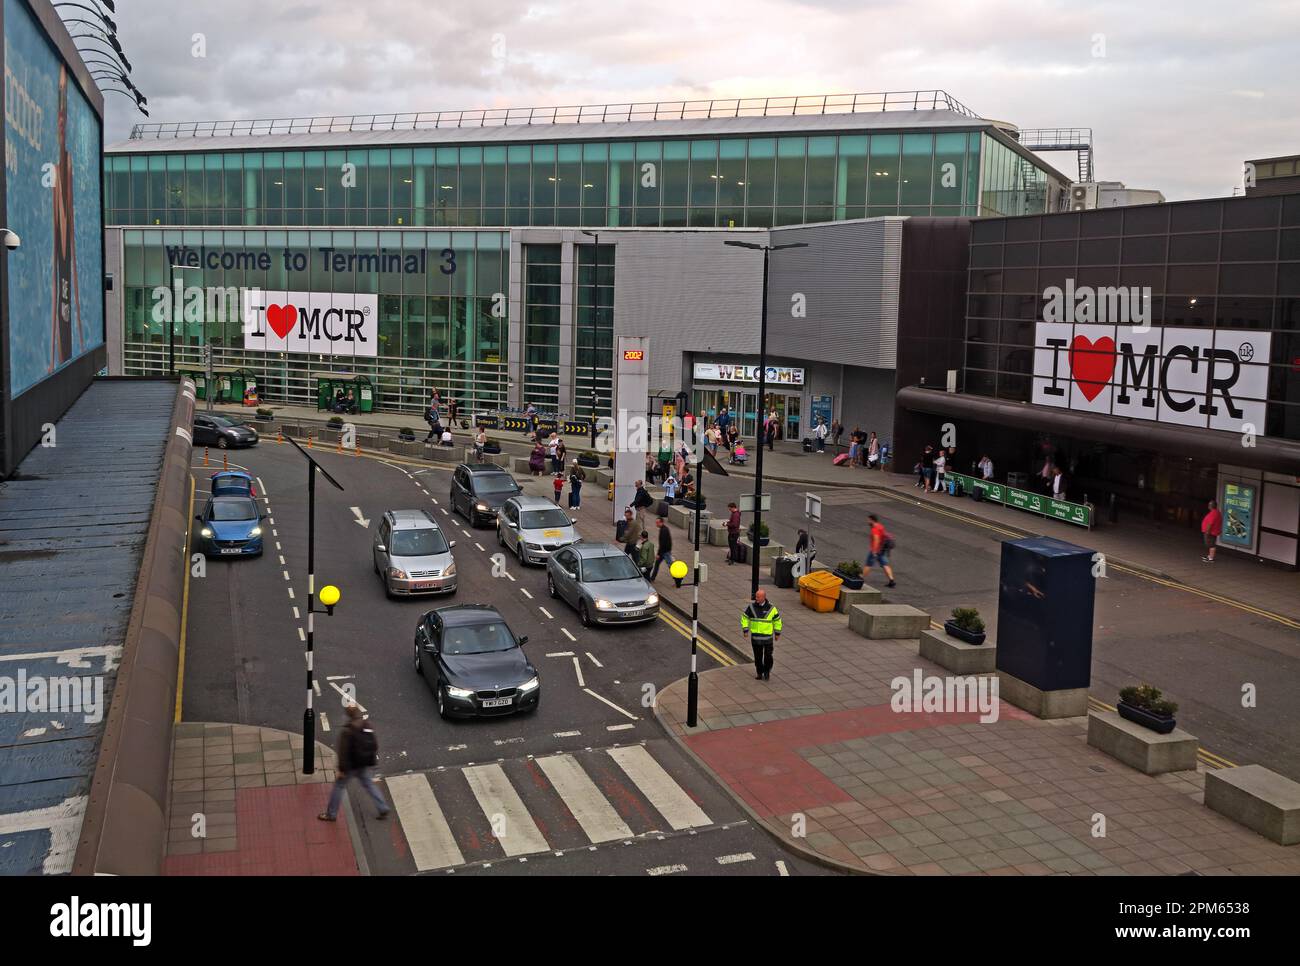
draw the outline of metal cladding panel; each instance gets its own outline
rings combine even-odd
[[[895,369],[897,359],[900,273],[904,217],[888,217],[773,230],[773,245],[803,242],[808,248],[772,252],[769,275],[769,352],[817,361],[879,369]],[[792,314],[797,297],[802,295],[803,317]]]
[[[616,336],[650,336],[650,392],[685,389],[682,358],[684,352],[758,354],[762,266],[762,252],[724,245],[727,239],[764,244],[769,236],[763,231],[620,231],[609,230],[608,241],[616,245],[614,326]],[[601,230],[601,244],[607,243],[607,231]]]

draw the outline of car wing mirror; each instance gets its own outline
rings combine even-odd
[[[529,639],[528,635],[525,635],[520,638],[518,642],[520,646],[522,646],[528,643]]]
[[[450,540],[449,543],[449,547],[453,549],[456,545],[456,541],[454,540]]]
[[[382,544],[376,544],[375,550],[379,552],[386,552],[387,550],[386,546]]]
[[[194,515],[194,520],[198,522],[202,522],[202,516],[200,515]]]

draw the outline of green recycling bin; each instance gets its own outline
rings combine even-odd
[[[196,399],[201,401],[206,400],[207,383],[206,379],[206,375],[203,371],[195,370],[181,370],[179,374],[184,378],[189,378],[195,383],[196,393]]]
[[[354,380],[354,396],[360,413],[371,413],[374,408],[374,388],[369,378],[364,375],[357,375]]]

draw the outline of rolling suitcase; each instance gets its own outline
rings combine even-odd
[[[847,464],[849,461],[849,455],[845,452],[834,457],[832,464],[838,466]]]
[[[802,441],[802,448],[803,452],[814,452],[814,443],[811,437],[805,437]]]

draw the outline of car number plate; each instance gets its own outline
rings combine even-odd
[[[504,698],[491,698],[482,700],[482,706],[486,708],[503,707],[511,705],[513,700],[512,698],[506,697]]]
[[[238,554],[242,553],[242,548],[220,548],[220,553],[224,555],[229,554]]]
[[[644,615],[644,610],[642,609],[635,610],[625,611],[623,616],[628,617],[638,617]]]
[[[412,588],[416,590],[424,590],[433,588],[437,586],[434,582],[416,582],[412,584]]]

